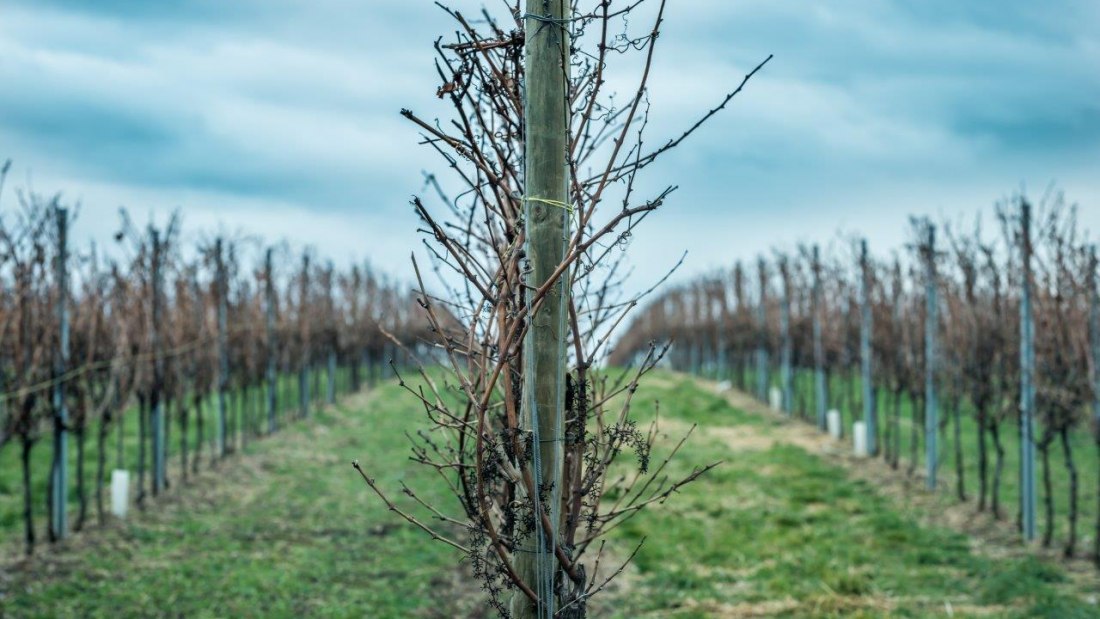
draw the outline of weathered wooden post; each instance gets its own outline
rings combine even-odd
[[[792,367],[793,347],[791,332],[791,290],[790,271],[788,259],[784,256],[780,259],[779,266],[783,288],[781,304],[781,335],[782,341],[781,360],[782,410],[789,415],[793,413],[793,371]]]
[[[163,289],[163,276],[162,259],[163,247],[159,230],[150,227],[150,239],[152,247],[151,262],[151,312],[152,322],[150,334],[153,357],[153,379],[150,406],[152,414],[153,480],[153,495],[158,495],[166,488],[166,422],[163,402],[164,364],[160,327],[162,320],[161,298]]]
[[[68,303],[69,299],[68,252],[67,244],[68,226],[68,213],[65,207],[55,206],[57,254],[55,260],[55,272],[57,291],[56,316],[58,324],[58,346],[54,356],[54,382],[52,395],[54,417],[53,450],[53,460],[51,474],[50,522],[52,531],[56,539],[64,539],[68,532],[67,510],[68,492],[68,426],[69,422],[65,391],[66,386],[64,376],[68,370],[70,335]]]
[[[266,251],[265,258],[265,293],[266,301],[265,305],[266,321],[267,357],[266,377],[267,387],[267,403],[268,433],[274,433],[277,429],[277,372],[278,342],[276,328],[276,307],[277,299],[274,281],[273,262],[273,249],[269,247]]]
[[[298,377],[299,391],[300,416],[304,418],[309,415],[310,391],[309,371],[310,367],[310,340],[309,317],[305,314],[308,306],[310,258],[307,251],[302,257],[302,269],[300,281],[298,316],[300,335],[300,352]]]
[[[937,483],[938,461],[938,408],[936,388],[938,313],[937,274],[935,259],[935,225],[926,220],[924,247],[926,299],[925,344],[925,428],[927,487],[931,490],[935,490]]]
[[[812,326],[813,348],[815,369],[814,373],[815,385],[815,404],[819,428],[824,432],[827,428],[827,388],[824,367],[825,363],[822,337],[821,312],[821,295],[822,291],[820,253],[819,247],[815,245],[812,250],[812,272],[813,276],[812,295]]]
[[[767,283],[768,275],[766,261],[761,257],[758,261],[758,278],[759,290],[757,312],[757,326],[758,334],[757,338],[756,367],[757,398],[762,402],[767,402],[768,398],[769,371],[767,320]]]
[[[1030,204],[1023,200],[1021,207],[1021,244],[1023,275],[1021,298],[1021,334],[1020,447],[1020,500],[1022,533],[1026,542],[1034,541],[1036,533],[1036,514],[1034,416],[1035,404],[1034,371],[1034,328],[1032,308],[1032,256]]]
[[[525,152],[525,213],[528,261],[527,290],[541,289],[562,263],[569,235],[569,176],[568,159],[570,120],[569,87],[571,44],[567,21],[571,16],[571,3],[567,0],[527,0],[525,19],[526,131]],[[566,316],[569,274],[563,272],[536,308],[528,294],[529,327],[524,344],[524,381],[522,386],[521,427],[532,434],[531,462],[536,492],[546,491],[547,505],[543,505],[539,496],[528,497],[537,513],[545,508],[551,524],[559,522],[562,464],[562,433],[565,381]],[[535,531],[521,539],[516,557],[517,574],[538,594],[539,602],[534,605],[520,592],[512,598],[511,612],[518,619],[538,617],[550,619],[556,615],[555,583],[559,569],[554,553],[556,530],[545,530],[542,519],[535,517]]]
[[[217,238],[215,246],[216,274],[215,273],[217,338],[218,365],[217,388],[218,413],[217,428],[217,433],[219,456],[224,458],[228,452],[227,419],[227,393],[229,377],[228,342],[227,324],[228,316],[228,286],[225,262],[223,253],[224,249],[222,238]]]
[[[871,307],[871,298],[873,282],[868,256],[868,242],[864,238],[860,244],[861,291],[860,297],[861,325],[860,339],[861,343],[861,383],[862,387],[864,427],[866,434],[866,455],[876,456],[878,452],[877,438],[878,430],[876,391],[873,382],[873,350],[872,346],[873,318]]]

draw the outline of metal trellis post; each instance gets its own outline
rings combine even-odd
[[[1091,245],[1089,251],[1089,279],[1091,292],[1090,297],[1090,336],[1093,372],[1092,381],[1094,393],[1093,413],[1096,431],[1100,438],[1100,261],[1098,261],[1097,246]]]
[[[267,388],[267,401],[268,433],[274,433],[277,428],[277,417],[276,413],[277,399],[277,362],[278,344],[276,330],[276,296],[273,269],[273,248],[267,248],[265,256],[265,290],[266,302],[265,306],[267,339],[267,366],[266,370]]]
[[[152,257],[151,272],[152,283],[151,290],[151,306],[152,322],[150,336],[154,359],[153,365],[154,373],[151,400],[153,439],[153,490],[155,496],[165,489],[166,481],[166,470],[165,419],[163,399],[164,361],[162,354],[160,333],[161,313],[161,299],[163,282],[162,255],[163,249],[159,231],[151,228]]]
[[[1034,425],[1033,419],[1035,407],[1034,372],[1035,355],[1034,350],[1034,328],[1032,308],[1032,258],[1030,205],[1024,202],[1021,207],[1021,232],[1023,277],[1021,297],[1021,334],[1020,447],[1021,451],[1020,476],[1021,525],[1024,539],[1029,542],[1034,540],[1036,535],[1036,495]]]
[[[308,318],[305,313],[308,302],[310,261],[308,253],[303,255],[298,317],[301,340],[301,347],[299,365],[299,392],[300,414],[303,418],[309,416],[310,390],[309,378],[310,352],[310,344]]]
[[[813,276],[812,299],[812,327],[814,359],[815,403],[818,426],[823,432],[826,428],[827,402],[827,388],[824,367],[824,348],[822,339],[821,308],[821,291],[822,293],[820,254],[819,246],[814,245],[812,252],[812,266]]]
[[[228,292],[227,277],[223,251],[224,249],[222,239],[218,238],[215,246],[216,272],[216,303],[218,370],[217,385],[218,417],[217,432],[219,455],[224,458],[228,451],[227,420],[227,400],[228,378],[228,336],[227,331],[228,309]]]
[[[758,263],[759,293],[757,311],[757,322],[758,336],[756,358],[756,366],[757,398],[766,403],[768,399],[768,367],[769,363],[767,345],[767,266],[764,260],[760,259]]]
[[[878,454],[877,437],[877,405],[873,380],[873,350],[872,346],[873,316],[871,307],[872,281],[868,253],[868,245],[865,238],[860,244],[861,293],[860,297],[861,321],[860,345],[861,351],[861,380],[863,399],[863,415],[865,424],[867,455],[874,456]]]
[[[935,259],[935,226],[930,222],[926,222],[925,229],[926,320],[925,325],[925,428],[927,487],[931,490],[935,490],[937,483],[938,461],[938,410],[936,388],[937,342],[938,320],[937,275]]]
[[[781,334],[782,340],[781,363],[782,397],[782,407],[784,412],[789,415],[793,413],[793,372],[792,365],[793,349],[791,331],[791,287],[789,265],[785,256],[781,262],[781,271],[783,282],[783,292],[781,308]]]
[[[58,540],[67,537],[68,460],[68,429],[69,417],[64,393],[66,385],[62,378],[68,369],[69,355],[69,319],[68,306],[69,290],[67,237],[68,233],[68,213],[66,208],[56,206],[55,213],[57,229],[56,283],[58,290],[56,307],[59,339],[54,364],[53,406],[55,418],[54,445],[54,460],[51,472],[51,526]]]

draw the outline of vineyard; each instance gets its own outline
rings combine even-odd
[[[867,240],[844,238],[831,256],[813,245],[759,259],[752,274],[742,264],[667,291],[636,318],[614,352],[621,365],[648,350],[651,342],[676,341],[670,362],[675,369],[730,382],[789,414],[828,430],[831,410],[840,422],[830,431],[850,437],[862,451],[911,476],[921,476],[928,490],[948,492],[999,519],[1013,519],[1025,542],[1039,539],[1043,547],[1059,546],[1066,557],[1088,556],[1100,564],[1100,303],[1096,247],[1077,226],[1077,210],[1053,193],[1036,209],[1021,195],[998,205],[992,233],[979,220],[970,226],[955,221],[938,227],[927,219],[913,220],[910,245],[883,258],[871,255]]]
[[[186,248],[179,216],[159,226],[139,227],[122,211],[117,237],[83,248],[69,247],[68,238],[75,213],[53,198],[21,193],[15,215],[0,220],[0,285],[4,291],[0,313],[0,376],[2,391],[0,527],[8,538],[20,527],[27,555],[44,540],[52,544],[107,518],[112,470],[136,471],[136,480],[118,511],[131,501],[139,507],[205,468],[226,466],[247,443],[275,433],[287,421],[308,418],[316,407],[373,383],[420,338],[410,294],[362,264],[340,272],[305,250],[295,268],[287,245],[265,246],[253,239],[209,236]]]
[[[872,7],[651,0],[505,0],[474,8],[464,3],[83,3],[13,0],[0,29],[0,137],[27,180],[11,188],[12,159],[0,167],[0,617],[380,617],[505,619],[831,617],[972,617],[1073,619],[1100,616],[1100,259],[1097,212],[1065,198],[1096,201],[1096,43],[1093,8],[881,2]],[[1069,181],[1036,197],[1024,180],[1064,172]],[[1016,182],[1022,188],[984,211],[976,201]],[[905,216],[937,202],[954,206],[938,218]]]

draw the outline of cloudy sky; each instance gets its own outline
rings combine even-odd
[[[715,102],[758,62],[772,52],[776,58],[708,128],[649,171],[651,187],[675,183],[682,188],[635,238],[633,252],[640,277],[653,277],[689,249],[684,276],[801,241],[827,240],[841,230],[864,232],[879,249],[902,243],[909,214],[947,216],[976,212],[1023,185],[1038,193],[1053,180],[1077,203],[1089,228],[1100,230],[1100,4],[1093,0],[925,0],[917,1],[671,0],[652,82],[652,141],[671,135]],[[117,208],[126,205],[142,219],[182,208],[189,229],[225,227],[316,246],[335,260],[367,258],[393,272],[406,275],[416,227],[407,199],[422,188],[422,172],[438,165],[397,111],[407,106],[428,119],[441,114],[431,43],[454,29],[430,0],[5,0],[0,7],[0,157],[15,160],[10,183],[82,203],[76,238],[104,238],[117,227]],[[473,12],[482,2],[451,0],[454,7]],[[12,208],[14,195],[6,189],[0,209]]]

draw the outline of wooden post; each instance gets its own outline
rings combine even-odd
[[[153,379],[151,395],[153,468],[153,495],[157,495],[165,489],[166,475],[166,424],[163,400],[164,362],[162,355],[160,332],[160,324],[162,320],[161,300],[163,283],[162,253],[163,249],[159,231],[150,227],[150,238],[152,246],[151,267],[151,312],[152,322],[150,334],[153,356]]]
[[[527,0],[525,19],[525,133],[525,212],[528,265],[527,291],[542,288],[563,261],[569,234],[569,211],[561,206],[570,203],[568,158],[570,122],[569,87],[571,44],[567,20],[572,14],[570,0]],[[537,492],[546,487],[550,524],[559,522],[562,466],[562,435],[565,381],[566,312],[568,304],[570,274],[562,273],[536,309],[528,295],[529,326],[524,344],[524,373],[520,421],[523,430],[531,433],[533,449],[530,458]],[[535,518],[534,532],[520,539],[515,559],[518,575],[538,594],[539,602],[533,605],[521,592],[514,595],[510,610],[517,619],[540,617],[550,619],[557,613],[554,589],[559,567],[553,551],[557,531],[545,529],[540,518]],[[537,512],[544,509],[539,496],[526,497]]]
[[[873,316],[871,308],[872,276],[868,256],[868,242],[864,238],[860,244],[861,291],[860,299],[861,309],[861,377],[863,404],[863,413],[866,435],[866,454],[873,457],[878,454],[877,435],[878,431],[877,404],[873,380],[873,350],[872,346]]]
[[[216,278],[215,282],[217,301],[216,313],[217,327],[218,373],[217,382],[217,395],[218,407],[217,434],[219,455],[224,458],[228,452],[227,419],[227,393],[229,376],[227,319],[228,321],[228,289],[227,276],[223,252],[223,242],[220,237],[216,242],[215,248],[216,270]]]
[[[57,229],[57,254],[55,260],[55,271],[57,290],[58,347],[54,359],[54,377],[56,381],[53,386],[54,438],[54,455],[51,473],[50,524],[55,537],[60,540],[66,538],[68,531],[67,512],[68,490],[68,426],[69,420],[65,392],[66,385],[62,378],[68,370],[70,333],[68,303],[69,299],[68,252],[67,244],[68,226],[68,210],[57,205],[54,212]]]
[[[1036,535],[1036,511],[1034,417],[1035,403],[1034,372],[1035,355],[1034,350],[1034,328],[1032,308],[1032,257],[1030,204],[1024,201],[1021,206],[1021,241],[1023,276],[1021,296],[1021,329],[1020,450],[1020,500],[1022,533],[1025,541],[1032,542]]]
[[[273,268],[273,248],[267,248],[265,256],[265,291],[266,301],[265,305],[266,319],[267,351],[267,366],[266,370],[268,433],[274,433],[277,429],[277,369],[278,343],[276,329],[276,295]]]
[[[938,461],[938,410],[936,388],[937,342],[938,318],[937,273],[935,261],[935,227],[930,221],[926,221],[924,246],[926,297],[925,346],[925,430],[927,486],[930,490],[935,490],[937,483]]]
[[[792,366],[793,346],[790,328],[791,324],[791,285],[788,259],[784,256],[780,261],[780,269],[783,287],[781,311],[781,327],[782,347],[781,356],[782,404],[783,411],[789,415],[793,413],[793,370]]]
[[[767,281],[768,275],[766,262],[761,257],[758,261],[758,277],[759,291],[757,311],[757,326],[758,332],[756,358],[756,378],[757,396],[760,401],[767,402],[769,378],[768,373],[769,363],[767,346],[768,342],[767,325]]]
[[[826,431],[827,417],[827,388],[824,367],[825,363],[822,336],[821,311],[821,295],[822,291],[820,253],[819,247],[815,245],[812,251],[812,270],[813,276],[812,299],[812,330],[815,372],[815,402],[818,425],[822,431]]]

